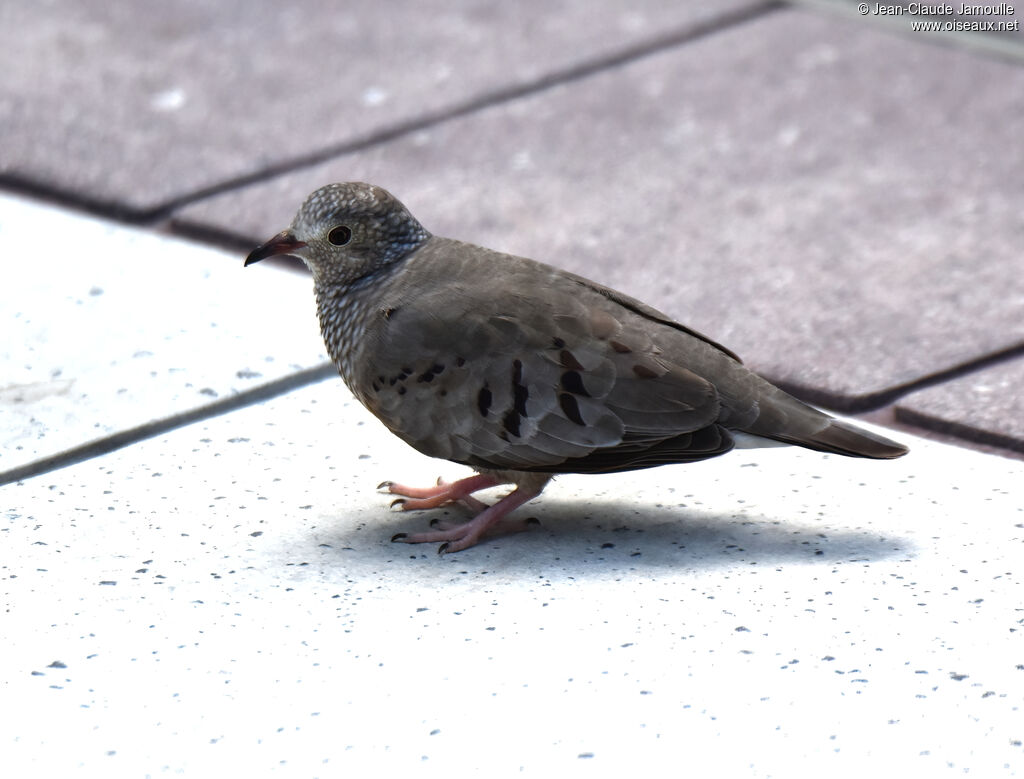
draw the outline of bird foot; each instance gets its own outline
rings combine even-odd
[[[471,493],[494,486],[498,483],[493,477],[478,474],[453,482],[446,482],[439,478],[436,486],[424,488],[413,487],[386,481],[378,485],[378,489],[400,496],[391,505],[404,511],[434,508],[452,502],[458,502],[475,512],[480,513],[488,508],[487,504],[472,497]]]
[[[521,486],[492,506],[486,508],[470,521],[462,523],[455,523],[436,520],[431,523],[432,530],[415,534],[399,533],[392,537],[391,541],[411,544],[441,542],[438,553],[445,554],[464,550],[474,545],[484,537],[491,537],[521,532],[539,523],[534,517],[524,520],[508,521],[504,519],[509,513],[538,495],[540,490],[525,490]]]

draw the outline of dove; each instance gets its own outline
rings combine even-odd
[[[328,184],[307,197],[290,226],[251,252],[245,267],[272,256],[291,255],[303,261],[313,276],[318,316],[327,351],[352,394],[395,435],[425,455],[470,466],[473,476],[420,488],[387,481],[378,487],[399,496],[393,504],[407,511],[460,502],[476,515],[463,523],[435,522],[426,532],[395,534],[392,542],[439,543],[439,554],[466,550],[482,538],[526,527],[505,517],[540,494],[554,475],[613,473],[713,458],[740,446],[793,445],[853,457],[892,459],[906,454],[907,447],[806,405],[747,368],[732,351],[637,299],[548,264],[431,234],[389,191],[363,182]],[[515,488],[490,506],[472,494],[502,484]]]

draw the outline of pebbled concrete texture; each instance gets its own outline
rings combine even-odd
[[[711,6],[695,2],[644,0],[629,5],[581,0],[512,3],[394,0],[385,6],[365,0],[344,3],[304,0],[286,3],[168,1],[157,4],[129,2],[113,5],[95,0],[53,0],[43,3],[4,3],[0,9],[0,26],[17,31],[0,50],[0,110],[5,118],[4,142],[0,151],[0,177],[124,214],[146,213],[203,190],[341,145],[367,139],[386,129],[444,113],[573,67],[684,32],[739,8],[766,5],[735,0]]]
[[[717,460],[608,477],[563,477],[523,513],[540,518],[540,528],[450,556],[387,541],[394,532],[419,528],[441,511],[392,515],[372,486],[387,476],[418,482],[459,475],[463,469],[420,457],[388,434],[334,380],[160,436],[112,454],[0,489],[4,506],[0,590],[4,604],[5,657],[0,679],[8,705],[0,711],[7,775],[264,774],[304,776],[401,769],[423,775],[583,773],[604,776],[685,765],[697,776],[861,775],[870,769],[936,775],[1015,776],[1024,759],[1021,584],[1014,570],[1024,538],[1024,510],[1007,488],[1020,479],[1020,463],[912,439],[910,456],[890,463],[867,462],[788,449],[734,452]]]
[[[858,409],[889,401],[900,387],[1024,342],[1024,321],[1017,315],[1024,290],[1017,237],[1023,232],[1024,151],[1015,136],[1023,104],[1008,97],[1024,93],[1024,70],[1011,64],[921,43],[832,16],[785,10],[572,84],[555,88],[184,208],[174,216],[179,228],[261,240],[287,224],[305,194],[329,181],[363,179],[389,187],[433,231],[551,262],[633,294],[728,345],[758,369],[812,400],[837,408]]]
[[[51,207],[0,195],[0,231],[6,294],[0,297],[0,317],[6,332],[0,351],[3,379],[0,389],[0,478],[10,470],[143,424],[193,411],[323,363],[327,359],[320,336],[308,280],[280,269],[268,268],[264,279],[242,270],[242,258],[196,244],[61,211]]]
[[[1024,384],[1024,358],[1019,357],[989,368],[913,393],[899,400],[895,406],[896,418],[903,422],[944,432],[969,440],[1024,452],[1024,399],[1020,389]]]

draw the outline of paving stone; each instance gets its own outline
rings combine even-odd
[[[1024,396],[1020,390],[1024,385],[1024,358],[1019,358],[913,393],[899,400],[896,406],[897,419],[906,422],[980,443],[1004,447],[1024,453]]]
[[[388,542],[392,533],[420,528],[443,511],[395,515],[372,486],[387,477],[430,483],[439,472],[451,479],[465,469],[421,457],[392,437],[333,380],[185,428],[73,467],[2,488],[0,596],[5,604],[1,682],[10,705],[0,707],[5,769],[13,776],[141,775],[153,772],[259,776],[286,769],[288,775],[376,775],[441,766],[439,776],[573,773],[578,765],[598,775],[659,774],[666,765],[684,765],[700,776],[859,776],[882,765],[900,775],[1010,775],[1020,758],[1024,688],[1020,667],[1021,587],[1013,572],[1024,537],[1024,513],[1016,494],[1022,463],[911,439],[911,455],[886,464],[787,449],[736,452],[713,461],[612,476],[559,478],[529,510],[541,527],[451,556]]]
[[[242,258],[194,244],[67,213],[16,198],[0,196],[0,230],[6,294],[0,297],[0,319],[6,327],[0,357],[3,385],[0,389],[0,474],[78,445],[156,420],[196,410],[326,361],[306,280],[276,267],[266,275],[243,271]]]
[[[767,4],[734,0],[713,5],[675,0],[638,0],[626,8],[612,0],[448,3],[443,0],[358,1],[341,4],[310,0],[254,5],[243,0],[108,3],[97,0],[51,0],[42,3],[6,2],[0,5],[0,25],[13,33],[0,49],[0,112],[4,117],[4,141],[0,150],[0,176],[122,212],[144,212],[236,177],[247,176],[330,147],[365,139],[385,129],[457,108],[576,66],[690,30],[735,9]]]
[[[1024,109],[1024,69],[959,51],[921,44],[828,15],[788,10],[600,75],[442,125],[261,184],[194,204],[177,215],[181,228],[221,232],[236,239],[262,240],[288,223],[305,194],[332,180],[369,180],[391,189],[433,231],[558,264],[640,297],[733,348],[753,366],[813,400],[838,408],[859,409],[886,401],[893,389],[1024,341],[1024,273],[1020,272],[1020,237],[1024,232],[1024,149],[1017,136]]]

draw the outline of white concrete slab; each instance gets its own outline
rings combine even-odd
[[[6,513],[0,538],[3,658],[0,668],[0,762],[5,776],[277,775],[298,776],[444,775],[713,776],[1016,775],[1024,765],[1024,597],[1018,571],[1024,540],[1020,462],[921,441],[899,462],[867,462],[786,449],[737,452],[715,461],[608,477],[563,477],[523,512],[541,519],[541,528],[452,555],[388,542],[393,533],[423,527],[433,514],[391,514],[373,485],[387,477],[426,481],[463,472],[456,466],[424,459],[391,437],[332,380],[137,444],[129,448],[0,490]]]
[[[157,418],[185,412],[326,360],[316,321],[310,279],[279,269],[242,270],[243,258],[177,239],[64,211],[0,194],[0,260],[4,281],[0,304],[3,338],[0,342],[0,472]]]

